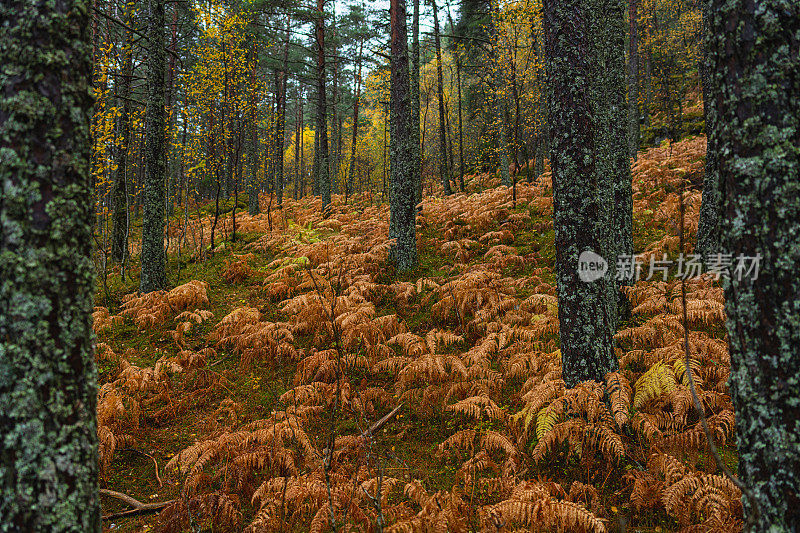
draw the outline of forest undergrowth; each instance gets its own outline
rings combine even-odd
[[[621,371],[567,390],[561,380],[553,242],[551,181],[547,172],[531,182],[519,181],[515,196],[494,177],[468,176],[468,183],[491,183],[489,189],[425,199],[418,220],[419,269],[411,275],[396,275],[389,265],[388,207],[371,205],[362,197],[344,206],[340,197],[324,219],[317,199],[285,200],[283,210],[255,216],[237,215],[238,241],[218,246],[212,257],[205,257],[211,220],[195,220],[181,259],[180,284],[170,291],[120,297],[121,285],[94,313],[100,383],[98,410],[103,487],[149,502],[161,502],[159,514],[105,520],[106,529],[117,531],[559,531],[739,531],[743,525],[739,490],[717,470],[688,387],[680,283],[655,279],[637,282],[627,293],[634,312],[615,335]],[[703,136],[642,152],[634,168],[634,240],[647,278],[649,257],[679,254],[680,200],[683,188],[688,253],[696,236],[705,149]],[[689,361],[712,435],[728,466],[735,469],[734,415],[727,384],[729,370],[722,288],[708,275],[686,282]],[[117,499],[104,497],[105,515],[125,509]],[[231,233],[230,217],[216,235]]]

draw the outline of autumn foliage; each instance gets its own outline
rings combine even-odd
[[[240,231],[254,235],[243,256],[231,256],[221,267],[223,283],[246,286],[257,302],[231,306],[223,316],[211,316],[215,288],[195,280],[168,292],[126,296],[117,316],[100,307],[95,313],[95,328],[101,339],[125,320],[144,330],[161,327],[166,333],[162,354],[150,355],[151,366],[132,364],[143,357],[113,344],[101,344],[97,355],[108,369],[98,399],[103,472],[113,469],[115,451],[137,442],[143,424],[169,424],[196,408],[207,420],[204,433],[183,449],[176,449],[162,472],[180,485],[180,495],[153,521],[157,531],[183,531],[199,521],[221,531],[330,530],[332,525],[350,531],[445,531],[607,531],[623,523],[699,531],[738,531],[743,523],[739,491],[717,471],[688,388],[684,334],[688,327],[689,363],[715,443],[727,454],[734,437],[734,415],[727,384],[729,368],[721,288],[708,276],[686,282],[688,323],[683,323],[679,281],[641,280],[627,291],[634,315],[615,334],[621,371],[567,390],[562,380],[552,253],[552,191],[548,173],[532,183],[517,183],[516,201],[506,187],[425,200],[418,221],[423,268],[417,276],[397,278],[386,261],[390,250],[387,207],[335,202],[329,216],[322,218],[317,200],[286,201],[270,226],[265,215],[240,217]],[[700,197],[690,183],[702,167],[702,137],[642,154],[634,170],[635,233],[646,278],[649,255],[676,255],[682,180],[690,182],[683,199],[690,242],[694,242]],[[272,382],[271,403],[249,408],[231,392],[236,376],[213,369],[224,358],[234,359],[234,374],[285,368],[294,373],[285,383]],[[400,412],[374,433],[370,426],[399,404]]]

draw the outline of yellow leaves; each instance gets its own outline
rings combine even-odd
[[[635,386],[635,393],[633,403],[634,409],[638,409],[648,401],[661,395],[673,391],[676,387],[676,382],[672,369],[660,362],[655,364],[636,381]]]
[[[676,376],[678,376],[682,384],[689,387],[689,377],[686,366],[685,359],[678,359],[673,363],[673,368]],[[690,366],[692,373],[692,375],[695,385],[698,386],[702,383],[700,377],[699,371],[701,366],[701,363],[695,359],[690,358]]]
[[[562,414],[546,407],[541,409],[537,415],[536,436],[537,441],[541,440],[546,433],[550,432],[559,420]]]

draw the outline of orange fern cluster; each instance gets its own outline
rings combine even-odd
[[[123,296],[121,316],[130,317],[140,328],[150,327],[164,322],[168,316],[193,308],[201,308],[209,303],[207,292],[209,287],[206,281],[193,280],[170,291],[155,291],[141,295],[134,293]]]
[[[567,390],[561,378],[558,309],[551,258],[532,237],[552,228],[552,182],[548,172],[533,183],[517,183],[516,201],[506,187],[424,200],[418,222],[419,247],[440,265],[413,279],[395,277],[391,267],[387,206],[369,206],[364,197],[348,207],[337,198],[323,217],[319,199],[285,200],[282,211],[239,218],[239,230],[261,235],[248,246],[248,253],[225,266],[229,284],[256,277],[249,263],[263,257],[263,282],[254,286],[260,302],[229,310],[203,337],[189,332],[211,318],[201,300],[174,306],[168,295],[127,299],[123,313],[147,328],[176,313],[175,355],[159,357],[151,367],[139,368],[109,354],[118,375],[104,391],[105,428],[121,442],[134,432],[132,399],[149,419],[179,387],[187,398],[213,385],[204,347],[232,354],[250,371],[257,360],[295,373],[271,392],[274,403],[260,407],[258,416],[243,414],[238,404],[217,394],[206,394],[218,406],[207,434],[174,456],[167,470],[183,482],[182,497],[162,513],[155,524],[160,531],[182,531],[198,515],[217,528],[251,531],[323,530],[373,531],[379,522],[385,531],[511,531],[515,530],[606,531],[620,517],[658,516],[688,530],[736,530],[742,526],[740,496],[708,460],[708,444],[687,385],[690,369],[716,445],[727,446],[733,437],[733,411],[726,383],[730,368],[724,333],[723,294],[708,277],[686,282],[686,331],[679,283],[643,280],[627,291],[635,317],[615,335],[621,368],[600,383],[586,382]],[[635,215],[652,238],[638,248],[648,254],[676,253],[680,190],[687,179],[691,192],[684,196],[689,240],[695,232],[699,194],[690,187],[702,170],[703,140],[692,140],[642,154],[635,170]],[[419,443],[421,434],[430,435],[423,452],[401,450],[405,442]],[[97,323],[102,332],[110,318],[98,309]],[[683,335],[689,344],[688,369]]]

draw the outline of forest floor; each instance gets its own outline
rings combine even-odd
[[[399,275],[388,265],[388,209],[359,198],[345,206],[338,197],[329,216],[322,219],[318,199],[287,200],[282,210],[256,216],[238,214],[236,240],[231,242],[231,213],[226,214],[213,255],[190,243],[209,242],[210,219],[192,211],[184,251],[168,256],[172,291],[138,296],[138,271],[124,281],[113,271],[98,290],[94,324],[97,331],[102,487],[130,495],[144,503],[172,501],[161,514],[104,521],[107,531],[322,531],[345,525],[352,530],[375,531],[379,521],[390,531],[510,531],[517,527],[543,531],[671,531],[694,526],[703,531],[741,529],[741,506],[737,489],[717,473],[688,392],[678,282],[641,281],[628,293],[635,313],[616,335],[622,369],[605,380],[565,391],[560,375],[550,176],[546,173],[534,181],[517,183],[516,199],[492,177],[471,176],[467,193],[425,200],[418,220],[420,265],[413,273]],[[688,243],[695,242],[706,140],[698,137],[642,152],[634,170],[634,242],[646,275],[649,255],[677,257],[681,188]],[[690,361],[716,442],[730,468],[736,465],[721,289],[708,276],[688,282]],[[128,509],[123,502],[103,496],[104,516]],[[397,406],[401,408],[372,436],[365,430]],[[169,230],[172,238],[181,234],[182,213],[176,213]],[[477,183],[486,181],[493,187],[477,191]]]

